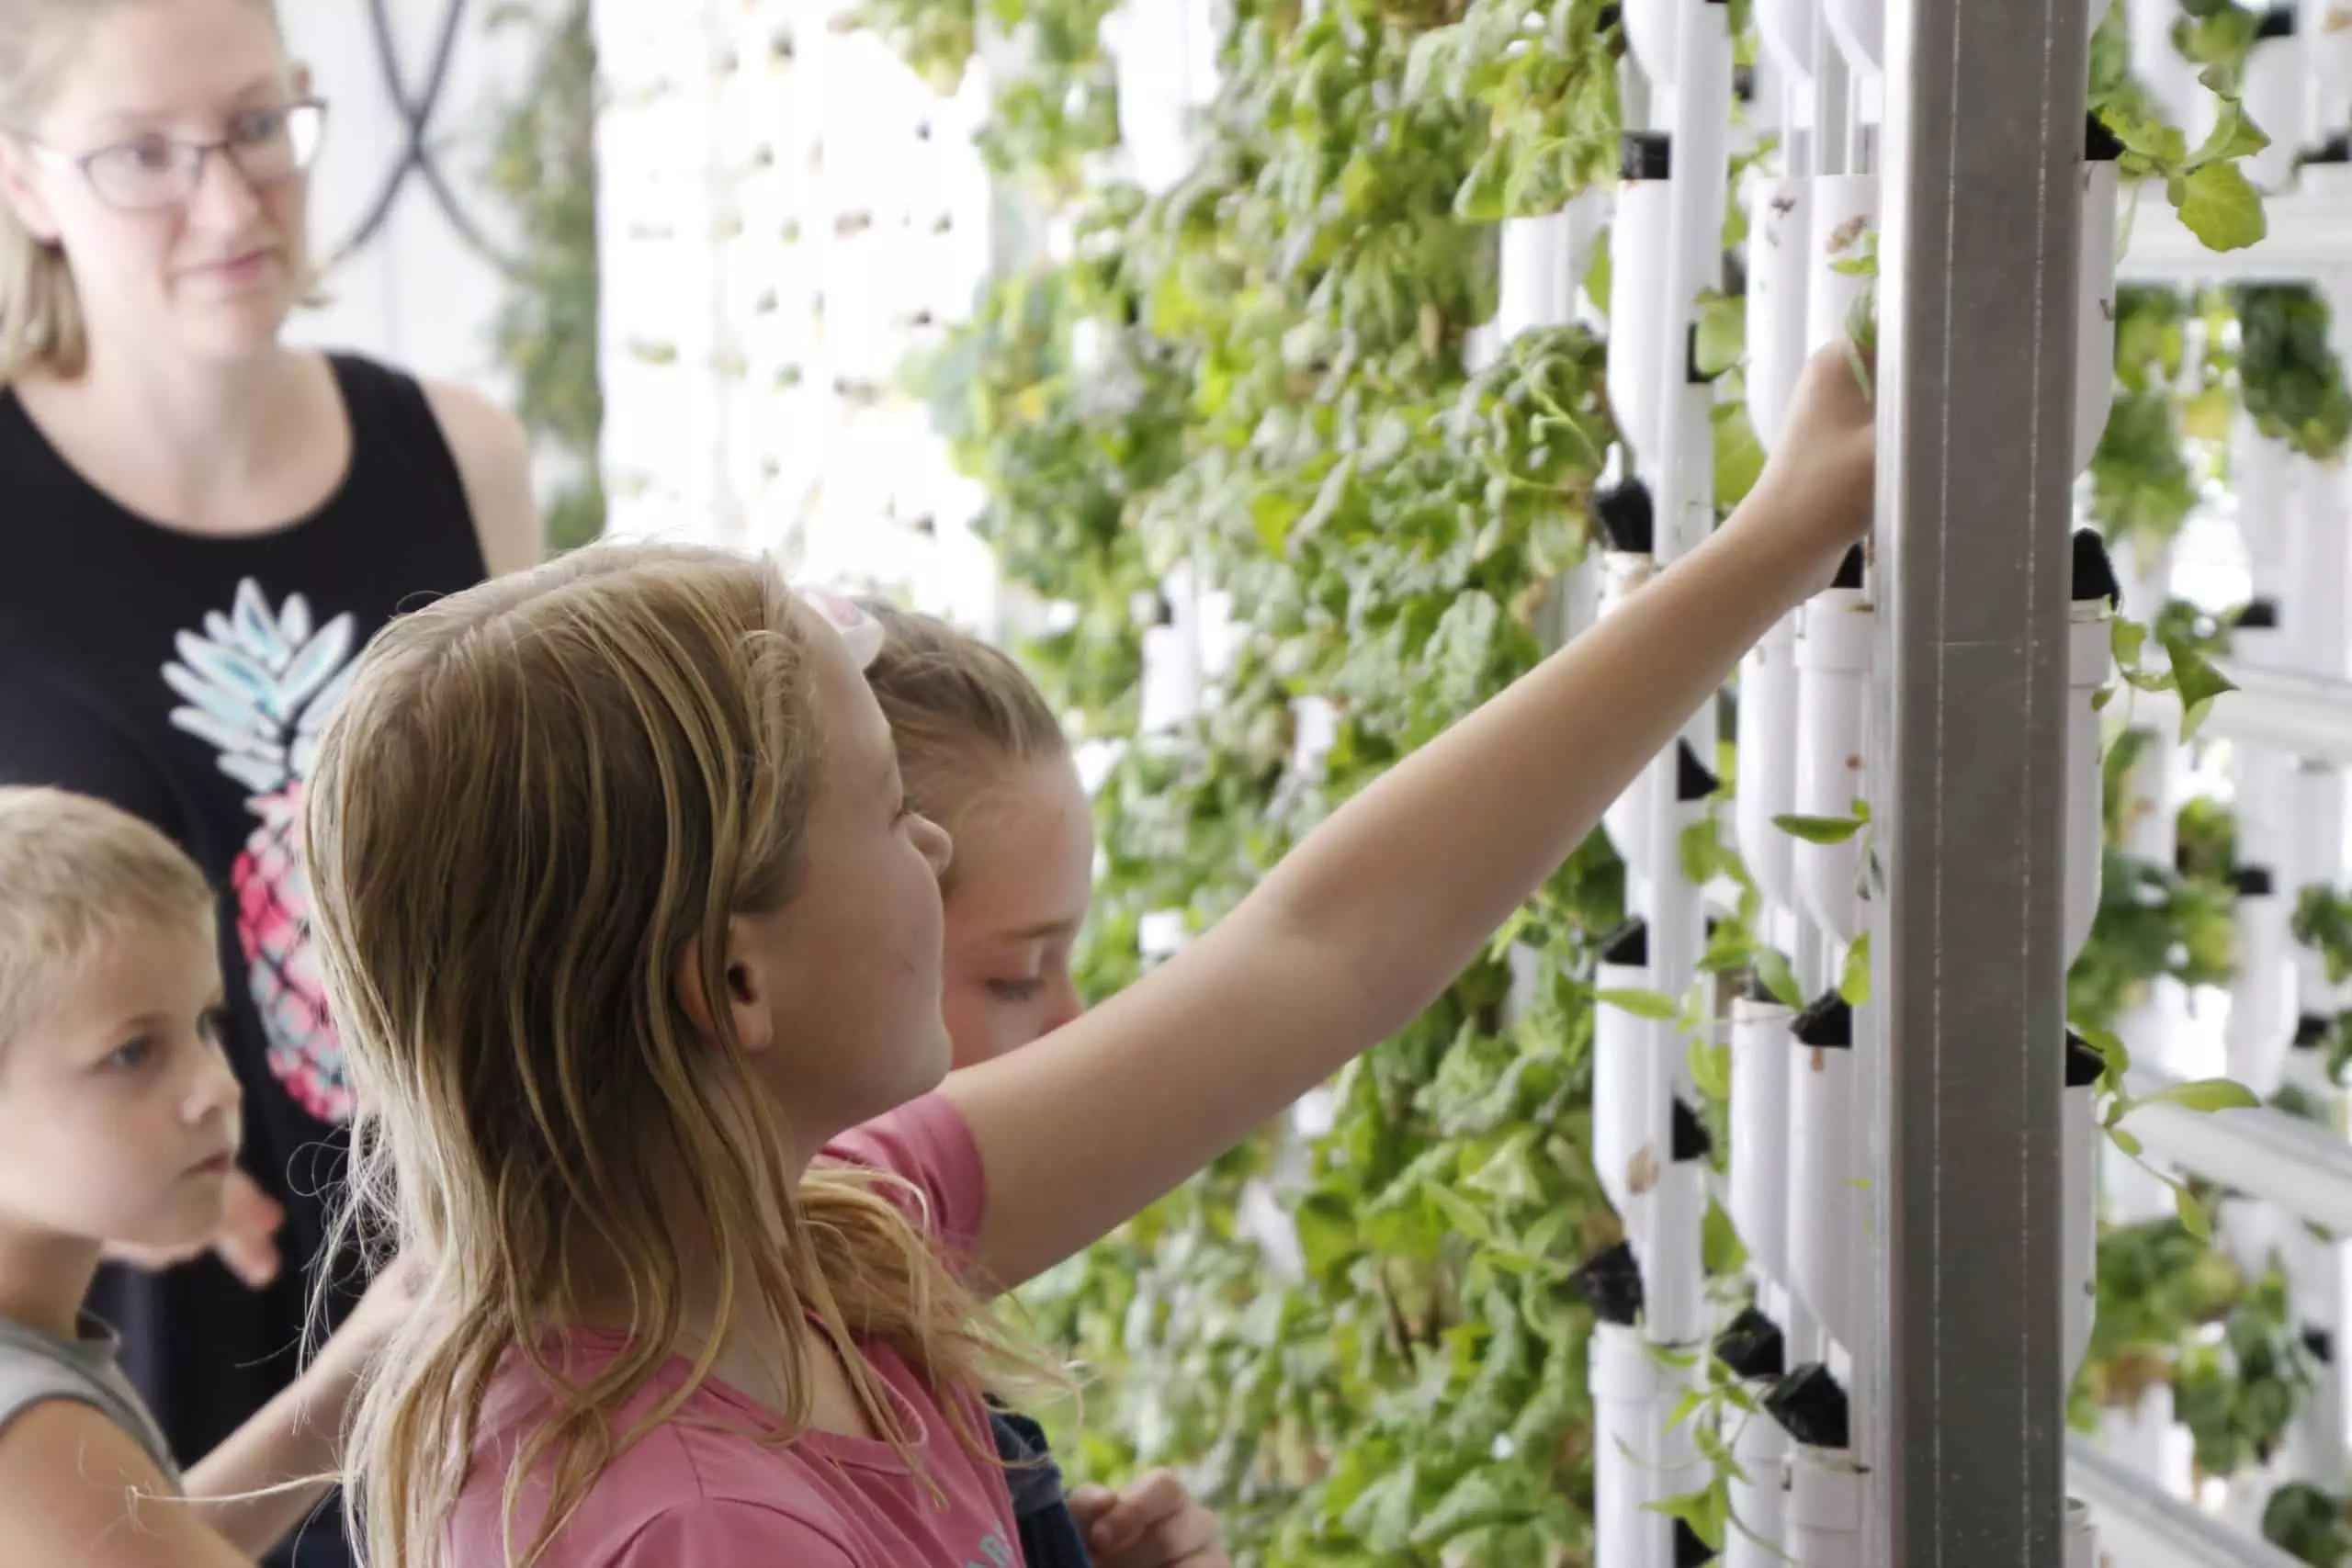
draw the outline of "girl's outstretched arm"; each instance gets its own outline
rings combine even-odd
[[[1815,357],[1799,386],[1776,454],[1748,499],[1715,534],[1571,644],[1363,791],[1302,842],[1238,908],[1190,948],[1122,994],[1033,1046],[951,1077],[946,1088],[971,1126],[987,1174],[989,1199],[975,1259],[987,1277],[1008,1288],[1101,1237],[1359,1054],[1400,1029],[1448,986],[1493,932],[1589,832],[1604,811],[1774,621],[1832,578],[1838,558],[1868,525],[1873,469],[1873,414],[1841,347]]]

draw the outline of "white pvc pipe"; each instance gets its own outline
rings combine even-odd
[[[1875,615],[1863,592],[1834,588],[1814,597],[1803,609],[1796,648],[1799,727],[1796,774],[1797,810],[1805,816],[1848,818],[1867,792],[1863,772],[1865,698]],[[1812,919],[1843,944],[1850,944],[1864,930],[1864,911],[1858,886],[1860,844],[1858,833],[1839,843],[1794,842],[1791,852],[1803,908]]]
[[[1809,0],[1757,0],[1753,19],[1759,37],[1792,98],[1802,96],[1810,86],[1814,55],[1815,6]]]
[[[1572,324],[1577,318],[1577,300],[1599,231],[1597,196],[1588,191],[1556,213],[1505,220],[1501,225],[1497,325],[1505,343],[1524,331]]]
[[[1684,1155],[1679,1125],[1690,1113],[1669,1097],[1668,1145],[1651,1199],[1647,1241],[1635,1248],[1642,1265],[1647,1337],[1656,1344],[1686,1348],[1702,1338],[1708,1327],[1702,1231],[1707,1204],[1709,1168],[1701,1143],[1699,1155]]]
[[[2346,1455],[2345,1405],[2339,1372],[2335,1359],[2343,1325],[2343,1247],[2298,1226],[2283,1238],[2279,1251],[2298,1323],[2316,1358],[2323,1348],[2326,1355],[2313,1369],[2314,1376],[2289,1427],[2281,1450],[2281,1469],[2289,1478],[2335,1490],[2342,1485]]]
[[[2305,150],[2296,131],[2303,119],[2305,52],[2293,30],[2294,12],[2283,10],[2262,12],[2261,32],[2245,54],[2241,99],[2246,115],[2257,127],[2275,128],[2268,145],[2243,160],[2242,172],[2261,191],[2280,191],[2292,182],[2297,157]]]
[[[2073,454],[2077,472],[2087,468],[2103,434],[2112,405],[2114,377],[2102,371],[2115,363],[2118,164],[2111,161],[2090,161],[2082,166],[2082,237],[2078,266],[2078,364],[2087,371],[2076,376]]]
[[[1732,1124],[1727,1211],[1756,1269],[1766,1279],[1784,1282],[1790,1275],[1787,1244],[1790,1183],[1791,1010],[1776,1002],[1744,995],[1732,1002],[1730,1039]]]
[[[1675,80],[1679,13],[1676,0],[1629,0],[1620,8],[1625,35],[1634,62],[1651,85],[1655,100],[1672,93]]]
[[[2110,674],[2110,619],[2105,600],[2076,601],[2072,607],[2069,632],[2069,682],[2067,713],[2064,951],[2068,966],[2079,955],[2089,936],[2100,900],[2104,849],[2104,784],[2101,716],[2094,703]]]
[[[1735,831],[1740,857],[1768,905],[1791,911],[1799,908],[1792,839],[1775,820],[1797,810],[1797,739],[1800,727],[1799,678],[1795,665],[1796,615],[1776,622],[1742,661],[1736,708]]]
[[[2345,802],[2342,773],[2325,763],[2305,763],[2296,768],[2290,779],[2290,857],[2301,885],[2334,887],[2340,882],[2344,867]],[[2307,943],[2297,943],[2293,950],[2295,1005],[2303,1016],[2336,1014],[2346,1008],[2346,987],[2330,981],[2324,954]]]
[[[1634,1169],[1648,1135],[1651,1036],[1643,1021],[1624,1009],[1603,1002],[1595,1010],[1593,1052],[1593,1157],[1597,1175],[1628,1236],[1637,1242],[1647,1235],[1646,1192],[1656,1175],[1654,1155],[1644,1171]],[[1638,919],[1623,927],[1605,942],[1594,978],[1597,989],[1634,991],[1648,989],[1647,930]]]
[[[2141,1140],[2150,1156],[2203,1177],[2308,1223],[2339,1234],[2352,1234],[2352,1144],[2313,1123],[2266,1107],[2199,1111],[2164,1102],[2147,1103],[2147,1097],[2177,1080],[2135,1062],[2127,1078],[2127,1092],[2139,1101],[2118,1123]]]
[[[2230,1076],[2263,1098],[2277,1090],[2295,1027],[2290,904],[2267,868],[2254,867],[2241,872],[2235,915],[2240,968],[2232,988],[2232,1003],[2225,1032]]]
[[[1669,365],[1661,365],[1649,346],[1658,341],[1668,309],[1659,285],[1669,241],[1671,184],[1666,174],[1677,151],[1667,137],[1654,133],[1626,134],[1625,178],[1617,189],[1611,234],[1609,333],[1613,347],[1608,355],[1605,376],[1610,401],[1620,432],[1635,453],[1646,459],[1656,455],[1661,437],[1658,416],[1660,377],[1681,368],[1680,355]]]
[[[1874,278],[1838,271],[1834,264],[1860,256],[1861,236],[1878,227],[1879,181],[1875,174],[1820,175],[1812,180],[1811,240],[1809,249],[1806,346],[1809,352],[1841,341],[1847,331],[1849,312],[1858,299],[1872,289]]]
[[[1824,0],[1823,13],[1836,43],[1857,79],[1879,77],[1883,72],[1884,0]]]
[[[1860,1327],[1859,1304],[1854,1298],[1852,1247],[1859,1193],[1855,1187],[1853,1109],[1854,1021],[1851,1010],[1832,993],[1799,1019],[1792,1029],[1789,1122],[1791,1151],[1788,1181],[1788,1286],[1837,1344],[1851,1352]]]
[[[2098,1534],[2086,1505],[2070,1497],[2066,1505],[2064,1557],[2066,1568],[2098,1568]]]
[[[1594,1404],[1595,1562],[1611,1568],[1670,1568],[1668,1520],[1645,1506],[1653,1495],[1647,1460],[1655,1419],[1661,1402],[1660,1368],[1635,1328],[1604,1322],[1594,1328],[1589,1349],[1589,1384]]]
[[[2348,539],[2345,471],[2297,455],[2289,459],[2285,534],[2281,546],[2288,581],[2293,584],[2292,616],[2281,631],[2296,667],[2314,674],[2341,677],[2347,668],[2347,592],[2352,592],[2352,537]]]
[[[1806,263],[1812,248],[1812,179],[1800,175],[1754,182],[1749,197],[1749,238],[1747,249],[1746,365],[1744,378],[1748,417],[1760,444],[1769,451],[1776,443],[1789,400],[1806,356],[1808,298],[1812,268]]]
[[[1864,1479],[1842,1454],[1810,1449],[1797,1449],[1790,1462],[1791,1485],[1786,1513],[1789,1556],[1797,1568],[1861,1568],[1865,1559],[1862,1542]]]
[[[2114,1568],[2296,1568],[2296,1560],[2256,1538],[2231,1530],[2221,1522],[2106,1455],[2079,1435],[2070,1435],[2067,1443],[2067,1483],[2071,1492],[2090,1506],[2099,1534],[2100,1548]]]
[[[2177,0],[2126,0],[2130,63],[2132,76],[2148,89],[2173,125],[2185,125],[2197,93],[2197,68],[2186,59],[2173,42],[2173,29],[2180,16]],[[2092,6],[2093,17],[2099,15],[2099,7]]]
[[[1724,1417],[1732,1427],[1730,1447],[1738,1472],[1727,1483],[1732,1523],[1726,1529],[1722,1557],[1723,1568],[1784,1568],[1790,1559],[1786,1550],[1789,1463],[1793,1446],[1779,1425],[1763,1415],[1733,1410]]]
[[[2098,1120],[2097,1088],[2103,1062],[2098,1052],[2077,1038],[2070,1036],[2066,1046],[2062,1140],[2062,1281],[2064,1311],[2063,1358],[2067,1386],[2071,1386],[2087,1349],[2096,1321],[2098,1150],[2104,1140]]]
[[[2245,543],[2253,597],[2278,603],[2288,591],[2285,541],[2290,506],[2290,472],[2288,449],[2260,434],[2249,416],[2241,414],[2233,432],[2230,480],[2237,500],[2237,525]]]

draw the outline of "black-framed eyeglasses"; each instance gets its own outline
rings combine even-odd
[[[322,143],[326,115],[324,101],[313,98],[242,112],[229,122],[226,137],[209,142],[191,141],[155,132],[83,153],[67,153],[27,139],[26,147],[47,162],[78,171],[101,200],[119,209],[139,211],[175,206],[191,198],[199,188],[206,162],[215,153],[226,159],[248,186],[257,189],[281,183],[309,169]]]

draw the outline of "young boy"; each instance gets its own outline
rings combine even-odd
[[[79,1310],[107,1246],[170,1250],[201,1243],[217,1232],[240,1141],[240,1092],[218,1041],[223,987],[216,956],[213,894],[190,859],[152,827],[105,804],[55,790],[0,787],[0,1533],[10,1561],[107,1568],[223,1568],[249,1563],[295,1527],[323,1495],[348,1405],[368,1355],[401,1307],[396,1282],[380,1280],[297,1383],[182,1477],[153,1420],[115,1360],[113,1333]]]

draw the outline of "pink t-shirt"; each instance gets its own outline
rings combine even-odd
[[[893,1396],[944,1502],[881,1441],[812,1432],[784,1448],[762,1444],[752,1433],[774,1417],[727,1384],[707,1381],[673,1417],[609,1464],[541,1561],[545,1568],[1014,1568],[1021,1557],[1003,1471],[975,1460],[958,1438],[940,1404],[894,1349],[876,1343],[865,1354]],[[959,1112],[935,1094],[847,1134],[826,1151],[834,1157],[896,1172],[925,1194],[934,1238],[952,1253],[968,1249],[982,1215],[986,1192],[978,1155]],[[545,1407],[545,1395],[526,1367],[502,1373],[486,1396],[477,1458],[445,1537],[448,1568],[504,1568],[503,1490],[510,1460]],[[639,1409],[676,1391],[691,1368],[684,1359],[673,1359],[617,1425],[625,1428]],[[591,1375],[619,1348],[619,1336],[575,1338],[574,1376]],[[516,1508],[517,1552],[528,1544],[539,1516],[527,1495]]]

